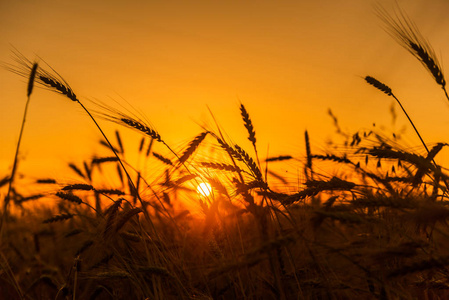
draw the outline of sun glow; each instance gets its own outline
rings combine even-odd
[[[205,182],[201,183],[200,183],[197,188],[197,192],[201,195],[205,197],[209,196],[211,194],[212,190],[211,185],[208,183],[203,183]]]

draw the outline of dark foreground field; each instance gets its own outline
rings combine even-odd
[[[195,137],[177,157],[173,154],[171,159],[150,150],[154,138],[143,139],[139,154],[148,160],[148,166],[160,170],[162,176],[148,184],[140,169],[130,171],[132,184],[127,181],[118,161],[120,157],[126,163],[121,138],[114,142],[118,156],[105,156],[70,164],[67,170],[80,179],[76,182],[64,183],[45,178],[33,183],[36,189],[44,192],[31,195],[20,195],[20,186],[12,189],[7,208],[10,213],[3,215],[0,254],[0,293],[4,299],[446,299],[449,287],[447,267],[449,263],[447,182],[449,178],[431,159],[446,145],[437,143],[426,156],[399,149],[394,139],[389,140],[374,132],[359,132],[347,141],[345,154],[312,154],[306,133],[306,153],[302,163],[289,156],[274,157],[260,163],[239,146],[228,144],[213,132],[205,132]],[[303,181],[298,187],[272,172],[264,172],[286,163],[298,165]],[[194,190],[200,182],[209,182],[213,192],[207,197]],[[246,110],[242,104],[242,116],[250,137],[255,133]],[[336,176],[318,174],[313,168],[325,165]],[[117,179],[114,187],[104,188],[104,176]],[[1,182],[5,192],[9,181],[6,176]]]

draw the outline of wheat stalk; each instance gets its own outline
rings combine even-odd
[[[115,131],[117,141],[119,146],[120,152],[122,154],[124,153],[124,149],[123,145],[122,140],[121,138],[118,130]]]
[[[281,193],[270,191],[262,191],[258,192],[258,194],[280,202],[285,205],[288,205],[304,199],[310,197],[314,196],[321,192],[326,191],[350,191],[357,186],[355,183],[344,180],[337,177],[332,177],[329,181],[317,180],[308,180],[306,183],[307,188],[297,193],[293,194],[289,194]]]
[[[70,168],[82,178],[85,179],[86,177],[86,176],[75,164],[71,163],[68,164],[69,168]]]
[[[2,218],[0,224],[0,237],[2,230],[5,217],[6,219],[8,206],[10,199],[17,167],[19,151],[24,129],[30,99],[33,89],[37,71],[38,71],[38,63],[33,63],[30,68],[28,83],[27,88],[27,99],[26,103],[20,131],[15,154],[13,166],[9,180],[8,190],[6,197],[4,201],[3,213]]]
[[[92,160],[92,164],[100,164],[108,162],[118,162],[118,158],[116,157],[103,157],[101,158],[95,158]]]
[[[446,90],[446,82],[441,65],[438,60],[432,47],[429,43],[422,35],[414,22],[400,9],[396,12],[394,17],[387,13],[387,11],[378,5],[377,10],[377,14],[384,24],[386,31],[403,47],[421,62],[421,63],[432,76],[438,85],[442,87],[446,97],[449,102],[449,96]]]
[[[389,96],[393,97],[399,105],[409,121],[424,147],[429,154],[429,150],[427,146],[416,127],[414,123],[406,111],[399,99],[393,94],[392,89],[383,83],[374,78],[370,76],[366,76],[365,79],[366,82],[371,85],[383,92]]]
[[[256,140],[254,127],[250,118],[249,114],[246,109],[244,105],[241,102],[240,109],[242,118],[244,122],[244,126],[247,130],[249,137],[248,135],[248,140],[252,143],[254,151],[255,151],[255,155],[257,163],[258,169],[262,169],[260,167],[260,163],[258,155],[258,153],[256,145]]]
[[[235,158],[239,157],[241,158],[240,154],[235,150],[227,143],[224,141],[224,137],[217,122],[211,111],[212,118],[213,117],[216,124],[219,132],[219,136],[214,133],[211,132],[211,134],[217,141],[221,148],[225,150],[229,156],[233,164],[236,168],[238,168],[236,163]],[[243,191],[242,195],[245,200],[248,204],[250,209],[254,209],[255,205],[254,198],[247,191]],[[237,174],[240,180],[237,179],[235,180],[241,183],[244,184],[245,181],[243,177],[242,172],[237,171]]]
[[[55,195],[60,198],[67,201],[78,204],[82,204],[83,202],[80,197],[77,196],[73,194],[61,192],[57,192]]]
[[[20,204],[25,202],[34,200],[39,199],[45,196],[44,194],[37,194],[33,195],[21,198],[22,199],[17,200],[17,203]]]
[[[191,141],[186,149],[183,153],[179,158],[179,162],[182,164],[186,162],[189,157],[193,154],[198,147],[203,141],[206,137],[209,132],[208,131],[204,131],[206,132],[203,132],[197,136]]]
[[[69,213],[65,214],[62,214],[56,215],[47,219],[44,220],[43,223],[50,223],[62,221],[70,219],[74,217],[76,215],[74,214]]]
[[[145,142],[145,137],[142,137],[139,145],[138,152],[141,153]]]
[[[153,156],[162,162],[167,165],[173,166],[173,164],[170,159],[167,158],[157,153],[153,152]]]
[[[204,162],[200,162],[200,165],[204,166],[202,167],[210,168],[218,170],[221,170],[233,172],[244,172],[243,170],[236,166],[227,164],[220,163]]]
[[[244,127],[247,129],[248,135],[249,133],[248,139],[253,145],[255,149],[256,147],[256,142],[255,131],[252,122],[248,113],[244,105],[242,103],[240,106],[241,115],[243,119],[244,123]]]
[[[116,219],[117,213],[121,204],[124,199],[125,198],[120,198],[112,204],[105,212],[104,215],[108,217],[107,218],[105,228],[103,234],[104,237],[106,237],[111,230]]]
[[[393,96],[393,94],[391,88],[374,78],[370,76],[366,76],[365,79],[366,82],[383,92],[389,96]]]
[[[119,119],[123,126],[124,125],[141,132],[160,142],[162,142],[161,135],[160,137],[159,133],[152,129],[148,126],[130,117],[124,117]]]
[[[75,102],[79,102],[80,103],[77,97],[73,91],[67,83],[63,83],[60,81],[55,77],[52,78],[51,75],[43,75],[39,74],[38,78],[42,84],[52,88],[56,91],[64,95],[71,100]]]
[[[266,162],[283,161],[293,159],[293,157],[289,155],[279,155],[281,156],[274,157],[270,157],[265,159],[265,163]]]
[[[10,181],[10,177],[11,176],[7,175],[1,179],[0,180],[0,187],[1,187],[9,183]]]
[[[122,213],[116,220],[114,231],[117,232],[133,217],[139,213],[143,211],[142,210],[141,208],[134,208]]]
[[[41,184],[55,184],[58,182],[54,179],[48,178],[43,178],[45,179],[40,179],[36,180],[36,183]],[[1,183],[0,185],[1,187]]]
[[[89,191],[94,189],[92,185],[86,184],[71,184],[62,188],[61,190],[65,191],[76,190],[82,190]]]
[[[126,194],[122,191],[117,189],[95,189],[95,193],[96,192],[100,194],[117,195],[122,196]]]
[[[234,145],[236,155],[235,158],[245,163],[253,174],[254,174],[255,178],[260,181],[263,181],[263,177],[259,167],[258,166],[245,150],[238,145],[236,145],[238,144]]]
[[[313,167],[312,162],[313,157],[311,153],[310,141],[308,132],[306,129],[305,133],[305,137],[306,155],[307,161],[305,171],[306,178],[308,178],[307,168],[310,172],[310,178],[313,179],[314,175]]]

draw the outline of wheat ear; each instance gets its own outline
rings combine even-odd
[[[414,22],[406,15],[404,11],[400,10],[396,12],[394,17],[387,13],[386,10],[381,7],[377,7],[377,14],[384,24],[386,31],[404,48],[420,61],[421,63],[433,77],[437,84],[441,86],[447,99],[449,100],[449,96],[446,89],[446,82],[441,65],[432,47],[426,39],[422,35]]]
[[[201,133],[192,140],[187,147],[183,153],[179,158],[179,162],[182,164],[186,162],[189,158],[195,151],[203,141],[206,137],[209,132],[207,131]]]
[[[308,131],[306,129],[305,134],[305,139],[306,151],[307,161],[306,166],[306,170],[308,169],[310,170],[310,174],[312,180],[313,178],[314,171],[313,173],[312,159],[313,157],[311,153],[310,142]],[[307,170],[306,172],[306,178],[307,176]]]
[[[248,140],[252,143],[254,148],[256,148],[256,140],[254,127],[252,123],[251,119],[244,105],[242,104],[240,104],[240,109],[242,118],[244,122],[244,126],[247,130],[249,137],[248,135]]]

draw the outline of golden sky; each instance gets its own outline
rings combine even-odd
[[[327,113],[329,108],[338,116],[341,126],[351,132],[377,124],[392,129],[407,126],[409,145],[419,147],[419,141],[401,113],[396,125],[392,126],[389,111],[392,99],[365,83],[362,77],[370,75],[389,85],[401,100],[428,144],[449,140],[449,104],[424,67],[384,32],[373,8],[376,2],[392,12],[396,1],[343,0],[291,1],[114,1],[0,0],[0,61],[10,63],[12,46],[32,60],[45,61],[60,73],[82,100],[99,100],[112,104],[116,101],[141,112],[175,149],[184,145],[202,130],[197,124],[211,123],[208,106],[228,135],[235,141],[249,147],[239,113],[239,101],[246,105],[255,126],[261,156],[285,155],[304,157],[303,131],[308,129],[314,148],[325,149],[325,140],[335,135],[331,120]],[[93,124],[75,103],[43,89],[35,89],[31,99],[21,150],[19,173],[39,177],[64,177],[67,163],[90,158],[99,151],[98,142],[100,136]],[[26,80],[0,68],[0,177],[10,173],[26,100]],[[397,1],[415,22],[424,36],[430,41],[444,66],[449,56],[449,2],[445,0]],[[138,138],[127,129],[121,128],[125,141],[134,142]],[[117,126],[102,122],[110,136]]]

